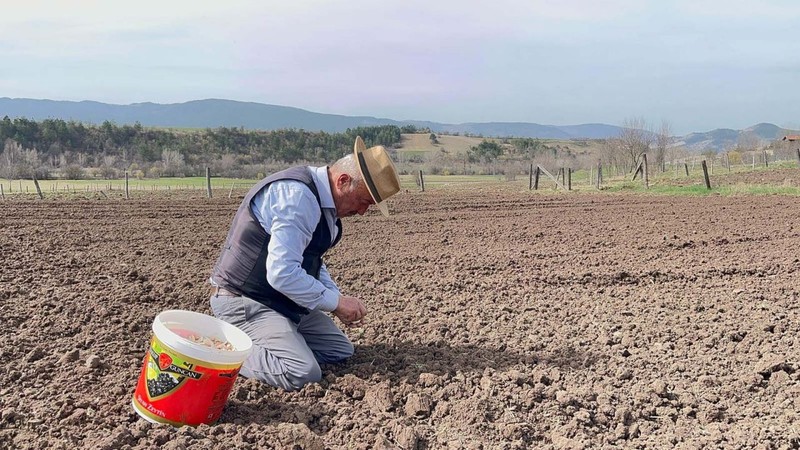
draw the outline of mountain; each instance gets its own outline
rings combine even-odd
[[[604,138],[619,135],[620,127],[602,124],[588,124],[565,126],[541,125],[533,123],[517,123],[505,122],[448,124],[426,121],[407,120],[403,121],[367,116],[350,116],[316,113],[297,108],[257,103],[215,99],[200,100],[174,104],[139,103],[127,105],[118,105],[87,101],[78,102],[28,99],[15,99],[4,97],[0,99],[0,117],[7,116],[11,118],[22,117],[34,120],[57,118],[96,124],[108,121],[118,124],[133,124],[137,122],[145,126],[193,128],[242,127],[247,129],[268,130],[291,128],[313,131],[338,132],[361,126],[392,125],[413,125],[420,128],[429,128],[434,132],[441,132],[503,137],[520,137],[564,139],[581,138]]]
[[[798,131],[781,128],[773,124],[767,123],[761,123],[741,130],[727,129],[717,129],[701,133],[691,133],[685,136],[677,138],[674,145],[681,145],[686,147],[691,151],[702,151],[710,149],[717,151],[722,151],[731,149],[741,145],[746,147],[750,147],[756,145],[764,145],[772,141],[781,139],[783,136],[793,134],[800,134]]]
[[[145,126],[184,128],[242,127],[247,129],[270,130],[291,128],[312,131],[338,132],[361,126],[394,125],[413,125],[419,128],[428,128],[437,133],[466,134],[494,137],[523,137],[547,139],[601,139],[619,136],[622,127],[598,123],[560,126],[521,122],[497,122],[450,124],[415,120],[397,120],[367,116],[349,116],[318,113],[292,107],[217,99],[199,100],[173,104],[140,103],[119,105],[88,101],[75,102],[1,97],[0,102],[0,117],[23,117],[35,120],[54,118],[97,124],[108,121],[121,125],[139,123]],[[787,134],[800,134],[796,131],[783,129],[772,124],[762,123],[742,130],[718,129],[675,137],[675,143],[697,152],[709,149],[719,151],[735,147],[739,143],[766,142],[778,139]]]

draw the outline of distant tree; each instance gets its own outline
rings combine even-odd
[[[164,150],[162,153],[162,160],[164,171],[164,175],[170,177],[183,175],[184,168],[185,164],[184,157],[180,152],[173,150]]]
[[[666,120],[662,120],[661,126],[655,137],[655,144],[653,152],[655,157],[653,162],[658,167],[660,171],[664,171],[666,167],[665,161],[666,151],[672,140],[672,132],[670,123]]]
[[[496,160],[503,152],[501,146],[495,142],[484,140],[477,146],[471,147],[468,151],[468,157],[470,162],[490,162]]]
[[[653,140],[653,134],[644,118],[635,118],[631,119],[627,119],[623,122],[619,136],[617,138],[617,144],[619,145],[627,172],[632,172],[638,165],[641,160],[643,154],[649,150]]]
[[[69,164],[64,170],[63,174],[65,179],[70,180],[79,180],[83,179],[84,175],[83,169],[79,165],[75,164]]]
[[[737,148],[741,151],[754,151],[758,149],[760,145],[760,139],[757,135],[752,132],[747,131],[740,134],[737,141]]]
[[[436,134],[432,133],[429,136],[429,138],[432,144],[438,144],[439,142],[437,138]]]

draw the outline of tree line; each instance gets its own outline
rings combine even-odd
[[[25,118],[10,119],[7,115],[0,122],[0,142],[4,143],[0,157],[0,177],[9,179],[37,177],[41,179],[60,177],[75,179],[88,177],[115,178],[127,169],[132,175],[141,177],[178,176],[199,176],[205,174],[205,167],[212,167],[218,175],[248,177],[263,175],[270,165],[289,165],[301,162],[316,163],[331,162],[352,151],[354,139],[360,135],[368,146],[377,145],[392,146],[400,141],[402,133],[418,132],[415,126],[398,127],[393,125],[352,128],[340,133],[313,132],[297,129],[261,131],[225,127],[197,130],[150,128],[137,123],[133,125],[119,125],[106,121],[99,125],[56,119],[36,121]]]

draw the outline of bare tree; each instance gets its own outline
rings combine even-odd
[[[625,119],[622,125],[622,129],[618,138],[621,152],[627,172],[632,172],[638,165],[644,153],[648,151],[653,141],[653,134],[644,118]]]
[[[667,120],[662,120],[661,126],[659,132],[655,135],[654,162],[658,167],[661,172],[665,171],[666,151],[672,141],[672,132],[671,125]]]
[[[757,135],[753,133],[748,131],[740,134],[737,141],[737,146],[739,150],[744,151],[754,151],[759,149],[760,143],[760,139]]]
[[[179,151],[173,150],[164,150],[162,153],[162,159],[164,171],[164,175],[171,176],[182,175],[185,166],[184,157]]]

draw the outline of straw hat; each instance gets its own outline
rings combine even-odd
[[[376,146],[366,149],[364,142],[359,135],[356,139],[354,147],[354,154],[355,158],[358,163],[359,170],[370,193],[376,204],[384,216],[389,216],[388,207],[384,201],[400,190],[400,181],[394,165],[391,159],[383,146]]]

